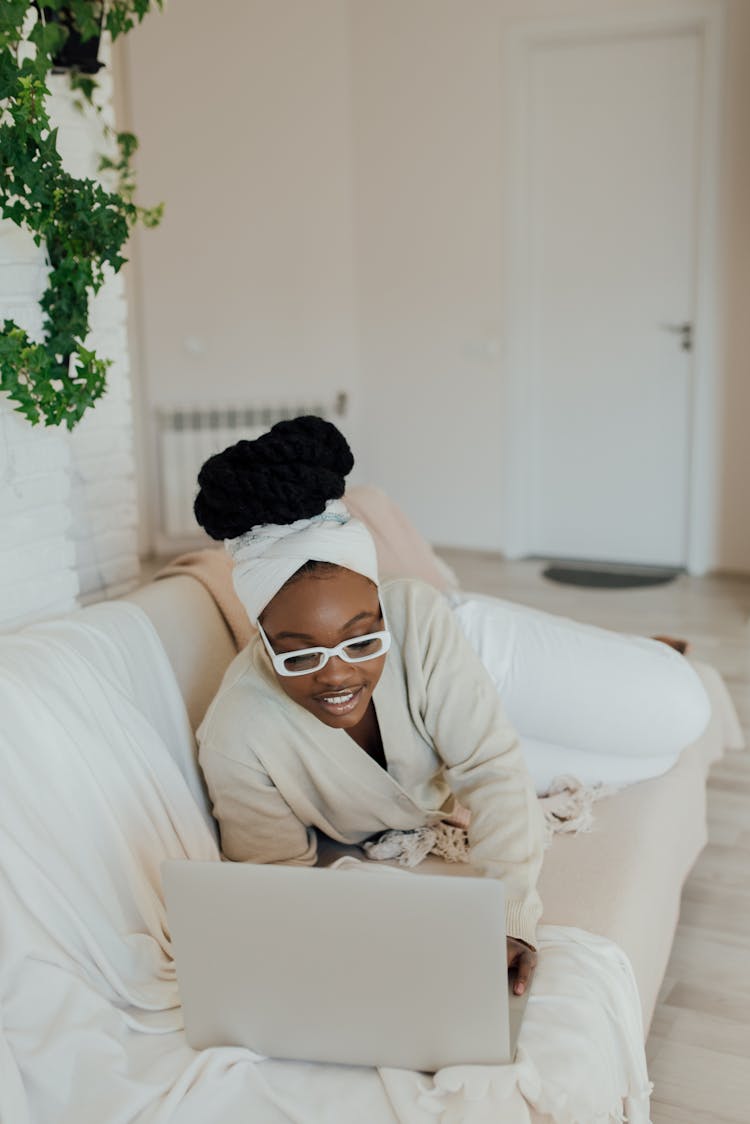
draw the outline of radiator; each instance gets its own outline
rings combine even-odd
[[[197,475],[202,465],[209,457],[241,439],[255,439],[278,421],[304,414],[315,414],[338,422],[347,414],[348,396],[342,392],[328,406],[320,402],[289,405],[225,405],[162,409],[157,412],[160,534],[157,545],[159,554],[174,548],[185,549],[206,539],[194,516],[193,505],[197,490]]]

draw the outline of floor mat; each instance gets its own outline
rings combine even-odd
[[[619,589],[659,585],[665,584],[675,579],[681,571],[673,568],[633,566],[629,565],[582,563],[562,563],[552,562],[544,569],[543,576],[555,582],[592,588],[602,588]]]

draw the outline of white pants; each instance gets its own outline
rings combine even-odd
[[[508,717],[519,733],[523,753],[538,793],[546,792],[553,777],[570,773],[586,784],[602,783],[620,786],[660,775],[672,766],[683,749],[702,734],[709,720],[710,703],[699,677],[685,657],[661,642],[602,629],[499,599],[475,594],[448,594],[459,624],[495,682]]]

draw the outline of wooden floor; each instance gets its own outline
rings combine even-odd
[[[678,930],[647,1045],[650,1076],[655,1086],[652,1102],[652,1124],[750,1124],[750,750],[730,753],[711,769],[708,788],[709,842],[684,886]],[[666,586],[617,591],[590,590],[557,584],[542,577],[543,562],[509,563],[485,554],[444,549],[439,553],[455,569],[463,589],[483,592],[609,628],[644,635],[669,633],[690,639],[693,656],[714,665],[724,675],[750,744],[750,578],[722,576],[698,579],[681,576]]]

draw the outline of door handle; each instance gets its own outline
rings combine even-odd
[[[681,346],[682,350],[689,352],[693,349],[693,326],[691,322],[685,322],[678,324],[660,324],[661,329],[681,336]]]

